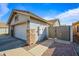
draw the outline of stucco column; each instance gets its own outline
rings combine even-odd
[[[27,36],[27,44],[30,45],[30,20],[27,20],[26,24],[27,22],[27,34],[26,32]]]
[[[49,32],[48,27],[49,29],[49,25],[48,24],[46,28],[47,34],[47,39],[49,39]]]

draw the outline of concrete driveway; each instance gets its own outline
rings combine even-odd
[[[53,42],[53,40],[47,40],[41,43],[42,44],[37,44],[30,46],[26,46],[17,48],[4,51],[0,52],[0,55],[4,56],[2,55],[11,56],[41,56],[48,48]]]
[[[21,47],[26,43],[22,41],[15,38],[11,37],[7,35],[3,35],[1,36],[0,37],[0,51],[5,51],[6,50],[13,49]]]
[[[25,43],[23,41],[13,38],[9,36],[1,36],[0,39],[0,52],[1,50],[0,55],[5,56],[77,56],[77,55],[72,45],[73,44],[67,44],[55,42],[55,39],[50,39],[43,42],[42,43],[29,46],[24,46]]]

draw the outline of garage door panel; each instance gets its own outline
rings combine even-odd
[[[22,25],[16,25],[14,30],[15,32],[15,37],[25,40],[26,40],[26,25],[24,24]]]

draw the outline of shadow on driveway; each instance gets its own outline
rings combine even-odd
[[[2,35],[4,36],[0,36],[0,51],[3,51],[11,49],[17,48],[21,47],[25,45],[25,42],[21,41],[21,40],[11,37],[8,35]]]

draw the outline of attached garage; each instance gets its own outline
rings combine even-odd
[[[11,36],[24,40],[25,40],[26,44],[31,45],[31,44],[35,44],[36,43],[47,39],[48,37],[48,26],[50,25],[47,21],[43,19],[38,16],[37,16],[34,14],[28,11],[17,10],[13,10],[13,12],[12,12],[8,22],[9,28],[9,32]]]
[[[14,27],[14,31],[15,35],[14,36],[20,39],[25,40],[26,40],[27,37],[26,32],[26,24],[20,24],[22,25],[17,25]]]

